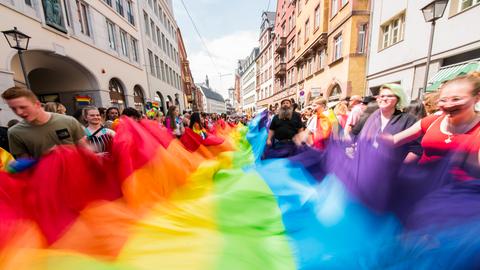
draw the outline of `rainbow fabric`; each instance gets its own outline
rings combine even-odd
[[[286,269],[367,269],[400,266],[394,269],[407,269],[416,264],[416,270],[433,266],[427,263],[423,265],[407,256],[409,250],[403,249],[405,255],[392,263],[385,258],[396,258],[393,254],[400,249],[396,237],[402,227],[394,215],[380,214],[362,204],[334,174],[322,175],[322,182],[310,169],[311,165],[292,159],[260,160],[267,135],[267,116],[263,115],[254,119],[248,127],[242,126],[217,130],[217,134],[229,135],[216,144],[204,145],[200,143],[189,151],[165,129],[153,122],[143,121],[139,124],[125,117],[118,125],[111,158],[99,158],[85,150],[69,147],[60,147],[40,160],[32,169],[15,174],[0,173],[0,269],[41,269],[58,270],[90,269],[109,270],[164,269]],[[318,152],[306,152],[315,155],[314,160]]]

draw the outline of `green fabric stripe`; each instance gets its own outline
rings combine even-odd
[[[223,251],[219,259],[216,269],[240,270],[269,269],[275,269],[286,270],[295,269],[295,262],[282,220],[282,215],[274,195],[268,186],[257,173],[252,172],[246,173],[242,169],[220,170],[214,177],[214,191],[218,195],[217,208],[217,221],[218,227],[224,238],[224,244]]]

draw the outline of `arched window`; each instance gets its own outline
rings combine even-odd
[[[134,104],[136,109],[143,112],[145,104],[143,91],[141,87],[139,85],[135,85],[134,88]]]
[[[342,91],[339,85],[337,84],[336,84],[331,91],[330,96],[328,98],[329,101],[335,101],[340,100],[342,93]]]
[[[175,106],[176,106],[180,109],[179,94],[175,94]]]
[[[159,103],[159,107],[158,109],[165,114],[166,114],[166,111],[164,106],[165,102],[163,95],[159,92],[158,91],[156,92],[158,99]]]
[[[169,107],[173,105],[174,105],[172,97],[169,95],[167,95],[166,107],[168,111],[168,109]]]
[[[110,97],[112,106],[116,107],[122,110],[125,106],[125,98],[124,89],[121,83],[118,79],[114,78],[112,78],[109,83],[109,85]]]

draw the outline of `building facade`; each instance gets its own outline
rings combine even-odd
[[[297,91],[296,68],[295,59],[296,37],[296,5],[298,1],[294,0],[278,0],[277,4],[275,24],[274,30],[275,34],[274,49],[275,49],[274,58],[274,92],[271,100],[271,104],[278,104],[283,99],[288,98],[292,98],[296,99]]]
[[[248,114],[253,114],[256,110],[256,99],[257,101],[256,92],[256,60],[259,54],[259,47],[254,48],[249,56],[243,60],[239,61],[238,73],[240,76],[240,88],[241,104],[242,112]]]
[[[367,78],[368,82],[366,94],[377,94],[380,86],[385,83],[400,83],[413,99],[420,97],[423,93],[427,52],[431,23],[426,23],[420,9],[430,2],[425,0],[417,1],[390,1],[381,0],[372,2],[371,31]],[[429,85],[426,91],[435,91],[443,80],[474,70],[479,70],[480,48],[480,28],[473,26],[472,22],[478,21],[480,13],[480,1],[450,0],[442,18],[437,21],[432,51],[432,61],[429,72]]]
[[[296,28],[297,34],[295,60],[297,68],[297,79],[298,95],[301,105],[306,105],[320,95],[332,102],[348,96],[364,93],[365,85],[365,74],[368,24],[369,18],[369,1],[329,0],[331,1],[297,1],[296,12],[297,19]]]
[[[147,78],[148,87],[152,93],[154,101],[159,105],[159,109],[165,113],[170,105],[178,106],[181,112],[185,107],[184,96],[181,84],[181,66],[178,45],[177,28],[173,13],[172,5],[171,1],[159,0],[146,0],[144,1],[137,1],[139,13],[141,17],[140,24],[141,28],[140,32],[142,37],[143,51],[145,62],[145,71]],[[122,0],[114,0],[117,2]]]
[[[121,4],[115,5],[109,1],[78,1],[0,0],[0,27],[2,31],[16,28],[31,37],[28,50],[24,52],[25,68],[32,89],[39,97],[42,102],[55,101],[65,104],[69,114],[80,108],[85,100],[92,105],[108,107],[113,106],[121,108],[128,106],[143,109],[146,100],[152,98],[146,82],[146,75],[143,69],[144,63],[136,2],[130,1],[116,1]],[[25,86],[25,81],[21,68],[17,51],[10,48],[4,37],[0,43],[0,92],[14,85]],[[1,100],[0,105],[3,110],[0,116],[2,124],[15,116]]]
[[[186,101],[185,108],[186,110],[199,111],[200,109],[201,100],[197,98],[198,94],[197,93],[198,89],[196,86],[191,72],[186,50],[181,33],[180,29],[178,27],[177,31],[177,35],[180,61],[181,65],[181,80],[184,97],[185,103]]]
[[[211,88],[209,84],[208,76],[207,75],[205,82],[197,85],[204,97],[204,109],[203,111],[207,113],[215,113],[220,114],[225,113],[227,112],[226,108],[226,104],[224,99],[221,94],[220,94],[216,92],[212,89]]]
[[[178,51],[177,28],[172,11],[172,2],[168,0],[147,0],[143,1],[123,0],[100,0],[96,1],[80,0],[71,1],[63,0],[42,1],[38,0],[0,0],[0,27],[2,31],[16,28],[31,37],[28,50],[24,52],[26,72],[32,89],[42,102],[54,101],[63,103],[70,114],[88,104],[98,106],[124,108],[128,106],[143,110],[149,106],[157,106],[164,111],[168,105],[178,104],[183,110],[184,100],[181,84],[181,72]],[[21,67],[17,51],[10,48],[4,39],[0,44],[0,92],[14,85],[26,86]],[[15,117],[10,110],[3,110],[0,118],[1,122]],[[6,108],[5,104],[0,100],[0,108]]]
[[[257,100],[256,105],[257,109],[266,108],[272,103],[272,101],[274,82],[273,72],[274,66],[274,48],[273,44],[274,38],[274,29],[276,12],[262,12],[262,21],[260,29],[259,48],[259,54],[256,61],[256,90]]]

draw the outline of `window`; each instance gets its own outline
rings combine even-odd
[[[333,61],[340,59],[342,56],[342,35],[338,35],[334,40],[334,48]]]
[[[309,38],[310,31],[309,18],[305,23],[305,31],[304,42],[307,42]]]
[[[159,46],[161,46],[161,33],[159,28],[157,26],[156,29],[156,39],[157,37],[156,42],[158,45]]]
[[[80,25],[80,29],[81,33],[87,36],[90,36],[89,22],[88,15],[88,6],[82,1],[77,0],[76,2],[77,8],[78,20]]]
[[[390,20],[386,23],[381,26],[381,34],[382,32],[381,39],[381,49],[383,49],[391,46],[403,40],[404,32],[405,16],[406,15],[402,14]]]
[[[160,78],[161,77],[160,72],[161,74],[159,62],[159,58],[156,54],[155,56],[155,59],[156,73],[157,78]]]
[[[339,5],[338,0],[332,0],[331,4],[332,3],[331,11],[332,9],[331,15],[332,13],[332,17],[336,15],[338,12],[338,7]]]
[[[123,55],[128,57],[129,53],[128,52],[128,42],[127,33],[125,31],[121,30],[120,29],[120,34],[121,50]]]
[[[320,69],[324,68],[325,61],[325,57],[326,53],[325,49],[320,52],[319,53],[317,59],[317,71],[322,70]]]
[[[165,80],[165,68],[163,60],[161,60],[161,78],[164,82]]]
[[[348,1],[349,0],[341,0],[341,5],[342,7],[346,5]]]
[[[288,32],[290,32],[293,28],[294,27],[292,17],[290,16],[288,20],[289,23],[288,24],[289,27],[287,28],[289,29]]]
[[[25,0],[25,2],[24,0],[25,4],[32,7],[32,3],[31,0]]]
[[[152,6],[152,0],[148,0],[148,3],[151,8]]]
[[[320,7],[319,5],[315,8],[314,17],[314,28],[315,30],[319,28],[320,24]]]
[[[108,20],[105,22],[107,23],[108,39],[109,43],[109,47],[114,50],[116,50],[116,46],[115,31],[115,25],[111,22]]]
[[[133,4],[131,0],[128,0],[126,1],[127,5],[127,18],[130,24],[135,25],[135,21],[133,13]]]
[[[116,11],[122,16],[124,16],[123,1],[124,0],[116,0]]]
[[[165,53],[166,53],[166,41],[165,36],[162,32],[162,48]]]
[[[307,65],[307,69],[306,76],[310,76],[312,73],[312,63],[313,59],[311,58],[309,59],[308,60]]]
[[[133,61],[138,62],[139,62],[138,46],[138,42],[135,38],[131,37],[132,56]]]
[[[154,64],[153,55],[152,51],[148,50],[149,61],[150,67],[150,71],[151,75],[155,76],[155,68]]]
[[[153,20],[151,18],[150,20],[150,27],[151,31],[152,39],[155,43],[156,40],[155,29],[155,25]]]
[[[365,53],[366,38],[367,24],[362,24],[359,28],[358,39],[357,52],[360,53]]]
[[[69,27],[71,27],[72,23],[71,25],[70,17],[71,17],[69,10],[70,12],[70,2],[67,0],[63,0],[63,6],[66,19],[66,22]],[[78,8],[78,5],[77,6]]]
[[[110,6],[112,6],[112,0],[104,0],[104,2],[108,4]]]
[[[297,50],[300,50],[301,46],[301,31],[298,31],[297,38],[298,36],[297,45]]]
[[[153,0],[154,12],[158,17],[158,7],[157,0]]]
[[[302,10],[302,0],[301,0],[296,3],[298,3],[297,6],[297,13],[300,14]]]
[[[475,5],[480,4],[480,0],[460,0],[459,11],[460,12],[469,8]]]
[[[145,33],[148,35],[146,36],[150,36],[150,28],[148,15],[144,10],[144,19],[145,29]]]

